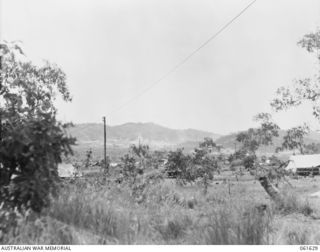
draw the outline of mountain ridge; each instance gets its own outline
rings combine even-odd
[[[125,144],[140,141],[147,144],[156,145],[173,145],[191,141],[201,141],[205,137],[210,137],[215,140],[222,136],[211,132],[187,128],[189,129],[173,129],[150,122],[142,123],[129,122],[124,124],[112,126],[107,126],[107,140],[108,140],[114,143],[120,143]],[[103,142],[103,123],[82,123],[80,124],[76,124],[71,128],[69,130],[70,135],[77,138],[78,143],[95,142]]]
[[[198,143],[206,137],[211,137],[218,144],[225,148],[232,149],[239,148],[240,144],[236,140],[236,135],[241,131],[225,135],[216,134],[212,132],[188,128],[189,129],[173,129],[150,122],[145,123],[139,122],[130,122],[119,125],[107,126],[107,144],[117,147],[127,147],[131,144],[140,142],[155,147],[164,147],[169,146],[190,149],[198,146]],[[103,142],[103,123],[79,123],[69,130],[70,135],[77,138],[78,144],[82,144],[97,145],[101,146]],[[285,135],[286,130],[279,130],[279,137],[274,138],[273,145],[262,148],[270,152],[274,152],[275,148],[281,145],[283,136]],[[310,132],[305,138],[305,143],[320,143],[320,134],[317,132]]]

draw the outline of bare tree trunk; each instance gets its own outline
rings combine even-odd
[[[279,191],[270,181],[266,176],[264,176],[259,178],[259,181],[262,186],[271,198],[274,201],[278,202],[282,202],[283,200],[281,195]]]

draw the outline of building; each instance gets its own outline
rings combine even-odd
[[[76,177],[80,176],[80,175],[77,170],[72,164],[62,163],[58,165],[58,173],[59,177],[63,178],[67,178]]]
[[[308,175],[310,174],[319,175],[320,159],[320,154],[316,154],[314,155],[294,155],[290,156],[288,163],[285,169],[299,175]]]

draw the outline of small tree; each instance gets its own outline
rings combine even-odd
[[[273,144],[273,138],[279,136],[279,126],[273,122],[270,114],[266,113],[260,113],[254,117],[254,120],[260,122],[260,127],[256,128],[257,129],[250,128],[248,131],[239,133],[236,138],[238,142],[242,143],[241,152],[247,154],[243,157],[245,168],[251,169],[255,167],[255,163],[257,159],[256,153],[260,146],[267,146]]]
[[[144,145],[139,143],[139,145],[138,146],[134,145],[131,145],[130,150],[132,153],[140,158],[147,158],[149,155],[149,149],[150,149],[148,145]]]
[[[146,161],[149,157],[150,159],[150,149],[148,145],[144,145],[139,143],[139,145],[137,146],[135,145],[131,145],[130,148],[130,152],[139,159],[139,164],[142,168],[144,171],[146,168]]]
[[[218,157],[213,156],[211,152],[212,148],[216,148],[218,146],[213,141],[211,138],[205,138],[203,142],[199,143],[199,148],[195,148],[193,156],[192,161],[196,174],[196,178],[199,178],[203,186],[204,190],[204,194],[207,194],[207,190],[209,185],[209,182],[213,179],[214,173],[215,172],[219,171],[218,158]]]
[[[138,170],[136,166],[136,160],[132,155],[126,154],[122,157],[121,158],[121,170],[123,178],[123,179],[128,181],[132,184],[134,184],[136,180],[136,178],[138,174]]]
[[[207,194],[209,183],[213,178],[214,174],[214,172],[218,170],[218,163],[216,159],[211,155],[208,155],[208,152],[204,149],[195,149],[194,155],[192,161],[195,171],[195,177],[200,179],[201,182],[203,186],[204,191],[204,194]]]
[[[183,153],[183,149],[178,149],[175,151],[170,151],[168,155],[168,160],[165,167],[166,171],[166,172],[169,177],[176,178],[178,182],[184,184],[195,180],[190,164],[191,164],[191,157]]]

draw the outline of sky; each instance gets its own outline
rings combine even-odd
[[[93,122],[102,123],[102,116],[106,116],[108,124],[115,125],[131,122],[152,122],[165,126],[178,129],[193,128],[224,134],[254,127],[253,116],[260,112],[271,112],[270,103],[278,87],[291,84],[293,80],[314,75],[319,67],[316,62],[316,57],[298,46],[297,42],[306,34],[315,31],[320,25],[320,0],[258,0],[241,16],[223,32],[199,51],[177,70],[142,95],[138,95],[198,47],[249,4],[250,0],[27,0],[0,0],[0,38],[7,40],[20,40],[28,57],[38,64],[43,60],[48,60],[62,68],[67,76],[67,82],[73,97],[72,103],[56,102],[60,119],[76,123]],[[274,119],[283,129],[302,124],[305,120],[320,130],[320,125],[312,120],[310,108],[304,107],[299,109],[275,114]]]

